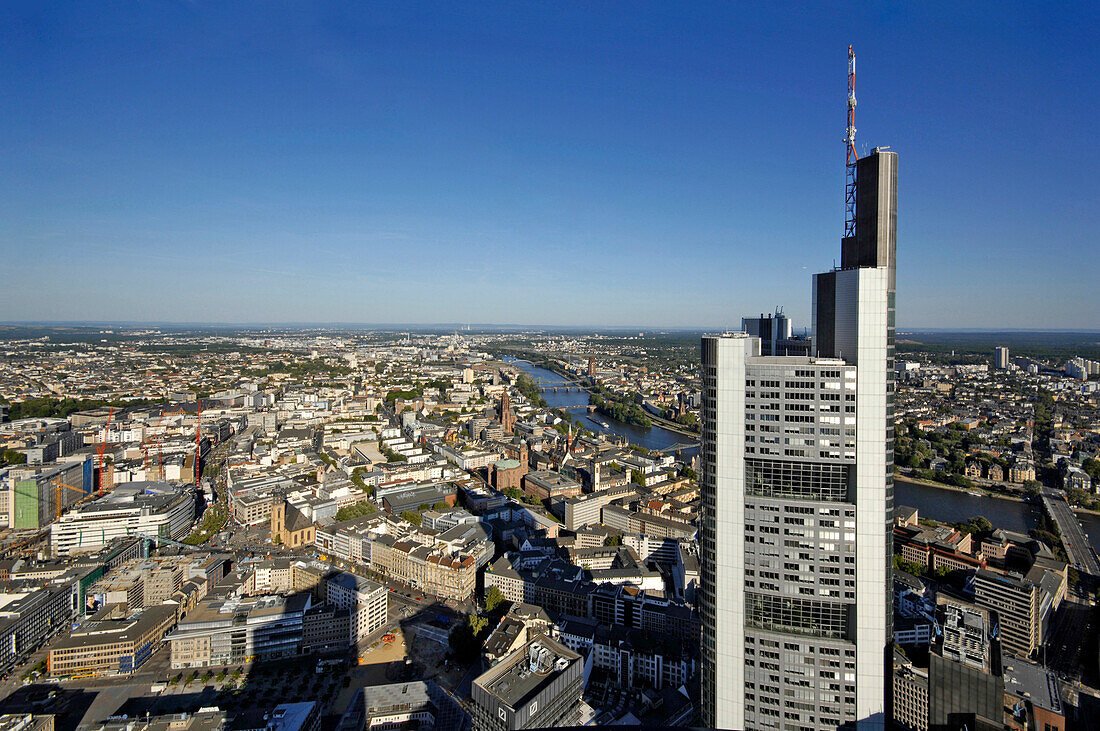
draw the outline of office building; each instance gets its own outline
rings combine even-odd
[[[994,367],[998,370],[1007,370],[1009,367],[1009,350],[1007,347],[999,346],[994,348]]]
[[[18,529],[32,529],[46,526],[72,505],[87,497],[91,490],[92,478],[92,463],[89,459],[42,468],[18,470],[24,474],[17,476],[12,488],[12,496],[8,503],[10,507],[9,526]]]
[[[385,586],[379,583],[355,574],[341,572],[328,576],[325,584],[326,600],[333,607],[347,610],[350,614],[350,635],[347,639],[351,643],[355,643],[386,625],[388,608],[388,592]]]
[[[975,604],[997,613],[1000,620],[1000,639],[1005,651],[1027,658],[1039,647],[1041,639],[1040,587],[1024,577],[1013,573],[1004,574],[986,569],[979,569],[975,575]]]
[[[77,611],[76,598],[71,584],[61,584],[42,587],[8,588],[0,595],[0,674],[6,675],[19,665],[27,661],[35,651],[68,626]]]
[[[760,339],[743,332],[703,337],[703,453],[700,577],[702,721],[710,727],[769,729],[834,729],[843,723],[881,730],[888,723],[887,666],[891,656],[893,376],[897,154],[877,149],[856,164],[854,234],[842,239],[841,268],[814,277],[812,354],[807,356],[764,356]]]
[[[356,691],[337,727],[337,731],[354,731],[404,729],[415,731],[464,731],[469,728],[469,718],[458,703],[432,680],[362,687]]]
[[[266,716],[267,720],[266,731],[316,731],[320,728],[322,705],[318,702],[308,701],[310,702],[282,703],[278,705]]]
[[[757,318],[742,318],[742,330],[753,337],[759,338],[761,342],[761,355],[810,355],[810,340],[804,337],[795,337],[792,332],[792,322],[783,312],[781,308],[777,308],[775,313],[766,315],[762,314]]]
[[[159,538],[179,539],[188,534],[195,519],[195,496],[193,486],[159,482],[132,482],[119,486],[109,494],[65,514],[51,526],[50,544],[54,556],[64,556],[98,550],[117,538],[136,536]]]
[[[176,622],[176,606],[164,605],[128,612],[118,605],[108,605],[73,632],[52,646],[47,657],[49,673],[55,677],[81,677],[111,674],[133,673],[159,648],[161,640]]]
[[[940,594],[937,613],[943,632],[929,654],[928,681],[928,728],[932,731],[951,731],[964,727],[978,731],[995,731],[1002,728],[1004,689],[1001,667],[1001,649],[992,632],[997,620],[987,611],[975,605]]]
[[[1015,713],[1014,724],[1036,731],[1064,731],[1067,727],[1066,708],[1061,695],[1061,682],[1055,674],[1044,667],[1013,657],[1006,657],[1004,663],[1004,689],[1006,698],[1013,707]],[[1085,725],[1089,725],[1088,719],[1080,719]]]
[[[312,603],[310,594],[296,594],[288,597],[276,596],[241,597],[211,597],[198,604],[165,640],[170,644],[172,669],[194,668],[275,660],[300,655],[302,646],[304,615]]]
[[[493,729],[508,730],[575,725],[582,688],[583,657],[545,635],[539,635],[473,681],[472,692],[474,727],[486,731]]]

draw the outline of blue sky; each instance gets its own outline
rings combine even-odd
[[[8,9],[1,38],[0,189],[0,320],[139,320],[227,322],[447,322],[718,327],[782,304],[801,327],[808,319],[811,274],[833,265],[842,231],[847,44],[856,48],[859,146],[890,145],[899,155],[898,327],[1099,327],[1097,233],[1100,229],[1098,7],[1017,3],[751,4],[719,3],[354,3],[87,2],[49,8],[34,2]]]

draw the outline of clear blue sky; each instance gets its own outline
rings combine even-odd
[[[0,320],[139,320],[231,322],[450,322],[721,327],[780,304],[807,325],[811,274],[832,266],[842,233],[847,44],[856,45],[859,146],[891,145],[899,154],[898,327],[1100,327],[1100,197],[1098,6],[1025,3],[760,3],[494,3],[163,2],[26,4],[7,8],[1,23]]]

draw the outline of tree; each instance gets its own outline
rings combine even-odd
[[[645,486],[645,477],[644,473],[640,470],[631,470],[631,481],[636,484],[640,486]]]
[[[468,620],[469,626],[475,637],[481,635],[488,626],[488,618],[481,615],[469,615]]]
[[[922,564],[906,560],[899,554],[894,554],[894,567],[899,570],[909,573],[916,576],[920,576],[927,573],[927,566]]]
[[[622,545],[622,535],[610,535],[604,538],[604,546],[608,546],[613,547]]]
[[[477,658],[480,648],[480,644],[470,623],[457,623],[450,633],[448,639],[451,650],[455,658],[460,662],[468,664]]]
[[[680,477],[691,480],[698,480],[698,474],[691,466],[685,465],[680,472]]]
[[[432,507],[433,509],[438,510],[445,510],[449,509],[450,505],[445,501],[437,501]]]
[[[408,522],[418,526],[422,525],[422,517],[420,513],[412,510],[406,510],[401,513],[400,517]]]
[[[0,464],[4,464],[13,465],[26,463],[26,455],[13,449],[5,449],[0,455]]]
[[[342,521],[350,520],[355,518],[373,514],[377,512],[377,508],[370,500],[357,502],[351,505],[345,506],[339,509],[336,515],[336,521]]]
[[[497,586],[491,586],[486,593],[485,604],[487,611],[491,613],[495,611],[505,599],[505,597]]]

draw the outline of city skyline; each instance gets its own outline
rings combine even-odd
[[[10,321],[385,323],[493,322],[552,327],[735,328],[743,314],[782,305],[800,328],[809,326],[809,298],[771,302],[786,273],[828,269],[842,222],[843,47],[855,42],[859,54],[857,148],[889,143],[905,156],[907,186],[901,234],[909,258],[898,286],[900,329],[964,327],[1096,329],[1096,313],[1082,307],[1055,314],[1048,303],[1086,294],[1097,269],[1087,256],[1034,256],[1044,244],[1084,248],[1095,225],[1089,170],[1098,150],[1090,128],[1097,88],[1097,53],[1087,40],[1088,19],[1020,9],[1009,17],[994,8],[890,8],[765,10],[645,8],[626,15],[610,8],[518,9],[506,5],[432,11],[384,6],[368,19],[321,7],[273,13],[190,5],[142,8],[122,19],[98,7],[16,11],[3,56],[14,73],[9,93],[21,102],[0,124],[9,146],[0,238],[9,274],[0,307]]]

